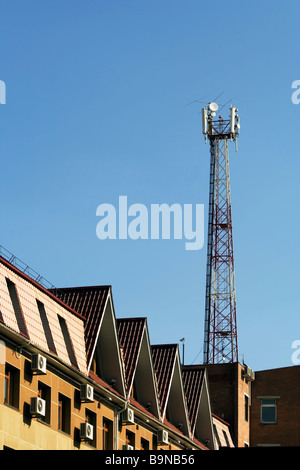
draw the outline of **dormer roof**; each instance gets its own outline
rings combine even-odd
[[[116,321],[112,297],[111,286],[85,286],[83,287],[74,287],[60,288],[52,291],[57,297],[72,308],[80,313],[85,319],[85,342],[87,354],[87,368],[89,373],[93,360],[97,361],[100,376],[104,381],[113,386],[120,395],[125,396],[126,392],[123,364],[120,352]]]
[[[207,372],[204,367],[191,365],[189,366],[182,366],[182,371],[183,383],[186,397],[192,436],[200,441],[207,447],[214,450],[214,438],[210,404],[210,399],[208,385]]]
[[[156,374],[158,386],[162,419],[169,422],[185,435],[190,436],[190,427],[188,417],[187,405],[183,387],[179,354],[179,348],[178,344],[167,344],[163,345],[152,345],[152,353],[154,368]]]
[[[127,394],[142,405],[155,416],[159,419],[160,415],[158,393],[153,366],[149,336],[146,318],[123,318],[117,320],[119,341],[123,356],[125,371]]]

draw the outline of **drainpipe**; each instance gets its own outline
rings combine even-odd
[[[115,424],[115,429],[114,446],[115,450],[118,450],[118,444],[119,426],[119,415],[123,413],[127,408],[128,406],[129,400],[126,400],[124,407],[118,410],[115,408],[114,414]]]

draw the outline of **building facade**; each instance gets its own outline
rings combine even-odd
[[[300,446],[300,366],[282,367],[281,368],[259,371],[255,373],[256,379],[252,387],[251,430],[251,446],[258,447]]]
[[[0,449],[88,450],[213,450],[218,448],[219,431],[214,427],[210,404],[210,390],[206,369],[191,370],[184,369],[180,362],[178,345],[151,345],[146,318],[116,319],[111,286],[80,287],[64,289],[48,289],[18,268],[4,257],[0,258]]]
[[[233,437],[234,445],[238,447],[248,447],[251,445],[250,438],[250,420],[251,398],[251,389],[254,382],[254,372],[245,365],[235,361],[235,363],[212,364],[204,365],[207,371],[210,393],[212,413],[219,417],[225,422],[229,424]]]

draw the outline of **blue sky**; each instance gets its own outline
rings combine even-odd
[[[299,143],[300,106],[292,103],[292,82],[300,78],[298,54],[300,5],[298,1],[238,2],[179,0],[80,0],[11,1],[1,1],[1,78],[6,84],[6,103],[0,110],[1,185],[1,232],[0,243],[58,287],[66,286],[112,284],[116,317],[147,316],[151,343],[174,343],[185,337],[185,362],[202,362],[206,254],[206,233],[204,248],[198,251],[186,251],[182,240],[99,240],[96,236],[96,208],[103,203],[117,204],[120,195],[127,195],[129,204],[141,203],[149,207],[153,203],[203,204],[208,211],[209,146],[204,143],[201,128],[201,103],[186,105],[194,100],[212,100],[221,93],[220,101],[229,101],[240,109],[241,129],[238,152],[230,145],[230,162],[236,283],[239,358],[256,370],[293,365],[291,343],[300,338],[299,317]]]

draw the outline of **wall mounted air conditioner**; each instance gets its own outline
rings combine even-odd
[[[246,365],[244,365],[243,376],[247,381],[254,381],[255,379],[255,373],[251,368]]]
[[[46,412],[46,404],[45,400],[39,397],[33,397],[31,398],[30,411],[33,416],[45,416]]]
[[[123,424],[134,424],[134,411],[132,409],[128,408],[122,413],[121,419]]]
[[[80,424],[80,438],[84,440],[93,440],[93,427],[90,423],[86,422]]]
[[[80,397],[81,401],[86,402],[92,402],[94,399],[94,390],[92,386],[88,384],[82,384],[80,390]]]
[[[159,445],[163,445],[168,444],[168,432],[166,430],[160,429],[157,433],[157,440]]]
[[[130,445],[126,444],[128,445],[123,445],[123,450],[134,450],[134,447]]]
[[[46,374],[47,365],[47,361],[45,357],[40,354],[36,354],[32,355],[32,360],[31,367],[32,371],[36,373],[37,374]]]

